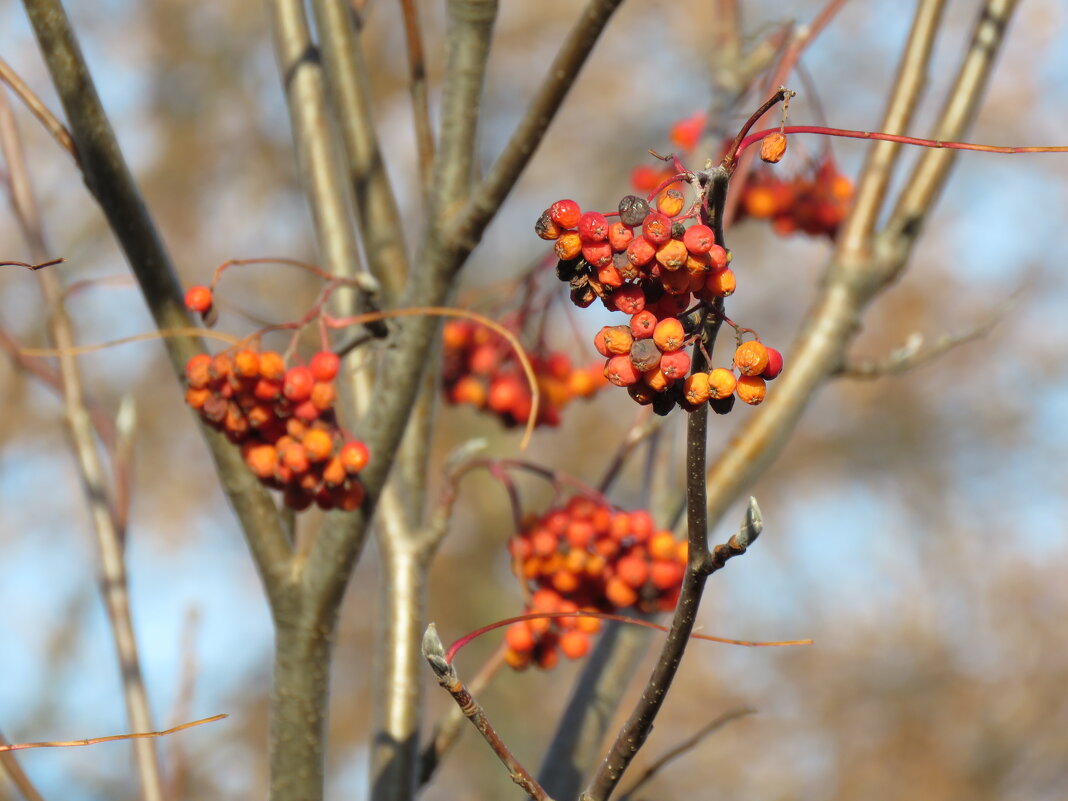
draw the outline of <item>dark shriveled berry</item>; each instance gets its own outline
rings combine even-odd
[[[629,227],[635,227],[640,226],[650,211],[648,203],[641,197],[634,195],[628,195],[621,199],[618,209],[620,216],[620,221],[625,225]]]
[[[678,405],[679,395],[677,391],[678,385],[674,385],[663,392],[654,397],[652,404],[653,412],[659,416],[666,416]]]
[[[661,354],[653,340],[651,338],[634,340],[629,352],[631,362],[639,372],[644,373],[657,368],[661,359]]]
[[[731,411],[735,403],[736,395],[732,394],[722,398],[709,400],[709,406],[716,414],[725,415]]]
[[[559,280],[564,281],[569,281],[579,274],[579,265],[584,261],[580,259],[572,259],[570,260],[558,260],[556,267],[556,275]]]

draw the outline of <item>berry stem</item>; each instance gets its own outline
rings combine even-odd
[[[742,146],[743,141],[747,141],[746,136],[749,131],[760,119],[763,115],[778,103],[786,99],[790,92],[781,86],[768,100],[757,109],[743,125],[725,156],[721,166],[726,169],[729,173],[733,173],[737,158],[744,148]],[[722,242],[722,239],[717,237],[717,241]]]
[[[1068,153],[1068,146],[1050,146],[1014,147],[929,139],[884,133],[875,131],[863,131],[820,126],[787,126],[781,130],[787,135],[804,133],[838,137],[887,141],[902,144],[938,149],[950,149],[1005,154],[1040,153]],[[759,131],[749,135],[740,141],[734,154],[735,158],[747,148],[760,141],[766,135],[773,132],[779,132],[779,127]]]

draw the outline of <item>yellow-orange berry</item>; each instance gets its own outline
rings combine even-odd
[[[196,354],[186,363],[185,372],[187,382],[190,387],[198,389],[206,387],[210,383],[211,377],[210,369],[212,362],[212,357],[207,354]]]
[[[685,265],[689,254],[686,247],[682,241],[678,239],[669,239],[656,251],[656,259],[667,271],[674,271]]]
[[[787,137],[782,132],[774,132],[767,135],[761,140],[760,153],[760,158],[767,163],[778,163],[783,157],[787,148]]]
[[[734,355],[734,363],[743,376],[758,376],[764,371],[768,364],[769,356],[767,349],[763,344],[755,340],[750,340],[738,346]]]
[[[255,444],[245,449],[244,458],[247,465],[256,476],[262,479],[270,478],[274,473],[277,462],[277,452],[273,445],[265,444]]]
[[[705,289],[715,297],[726,297],[732,294],[736,288],[736,277],[733,271],[727,267],[723,269],[715,271],[708,275],[705,285]]]
[[[310,400],[315,407],[321,411],[325,411],[333,407],[337,397],[337,391],[334,383],[329,381],[316,381],[312,388]]]
[[[233,357],[234,372],[238,376],[244,378],[249,378],[259,376],[259,357],[257,353],[249,349],[241,349],[236,352]]]
[[[284,377],[286,370],[285,362],[279,353],[271,351],[267,351],[259,354],[259,373],[261,377],[271,381],[281,381]]]
[[[575,660],[583,657],[589,652],[590,646],[589,636],[585,633],[576,629],[567,631],[562,634],[559,641],[559,647],[561,652],[570,659]]]
[[[319,462],[324,461],[333,455],[333,439],[327,431],[320,429],[310,429],[304,436],[302,444],[310,461],[315,462]]]
[[[201,410],[212,393],[209,389],[190,386],[185,392],[185,401],[190,407],[196,410]]]
[[[511,649],[506,649],[504,656],[504,662],[515,671],[522,671],[528,668],[532,661],[532,651],[518,652]]]
[[[323,479],[326,484],[330,486],[339,486],[344,483],[347,475],[343,464],[339,456],[333,456],[327,463],[323,471]]]
[[[558,258],[566,261],[576,258],[581,254],[583,245],[582,241],[578,233],[573,231],[569,231],[560,235],[554,245],[554,252]]]
[[[737,396],[744,402],[750,405],[759,405],[763,400],[766,394],[766,383],[764,378],[758,375],[744,375],[738,381],[736,389]]]
[[[653,341],[660,350],[665,353],[678,350],[684,345],[685,331],[681,321],[674,317],[669,317],[658,321],[653,333]]]
[[[540,215],[535,224],[535,233],[541,238],[545,240],[555,240],[561,234],[561,229],[552,218],[549,211],[547,210]]]
[[[507,627],[505,635],[505,641],[512,650],[520,653],[533,651],[536,643],[534,635],[526,621],[520,621]]]
[[[678,215],[682,210],[685,204],[685,200],[683,194],[675,189],[669,188],[657,198],[657,207],[658,211],[670,217]]]
[[[605,589],[605,596],[610,603],[617,608],[624,608],[634,605],[637,601],[639,596],[637,592],[634,588],[617,576],[613,576],[606,582]]]
[[[685,401],[692,406],[696,406],[707,401],[710,396],[710,387],[709,374],[705,372],[699,372],[686,377],[683,387],[683,392]]]
[[[725,368],[716,368],[709,372],[709,395],[710,399],[716,400],[730,396],[735,390],[737,383],[737,379],[735,375],[732,371]]]

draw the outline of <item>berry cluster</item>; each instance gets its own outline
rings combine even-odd
[[[265,485],[282,491],[285,505],[299,511],[315,503],[322,508],[356,509],[362,502],[365,492],[357,474],[368,464],[369,453],[365,443],[345,435],[337,425],[334,405],[337,395],[334,382],[341,363],[337,355],[327,350],[316,353],[307,365],[288,367],[280,353],[242,348],[213,355],[197,354],[188,361],[185,370],[187,404],[198,412],[207,424],[225,433],[230,441],[241,446],[245,463]],[[193,288],[187,295],[187,306],[200,313],[210,310],[211,298]]]
[[[800,231],[811,236],[822,235],[834,239],[840,224],[849,210],[854,187],[848,177],[839,172],[833,160],[827,156],[814,166],[811,174],[800,174],[788,179],[781,178],[771,169],[755,170],[745,187],[739,208],[739,218],[770,219],[773,231],[784,236]]]
[[[499,334],[470,320],[451,320],[443,328],[444,352],[443,383],[446,399],[452,404],[469,404],[497,415],[506,426],[525,424],[531,412],[532,398],[529,384],[514,351]],[[529,357],[536,376],[540,399],[537,425],[559,425],[562,409],[574,398],[589,398],[605,384],[599,365],[583,368],[576,368],[564,352],[533,352]]]
[[[697,222],[687,225],[682,193],[669,188],[658,196],[655,211],[646,200],[630,194],[620,201],[616,223],[597,212],[583,212],[574,200],[559,200],[540,216],[534,230],[544,239],[554,241],[558,277],[570,283],[572,301],[583,308],[599,297],[607,308],[630,315],[630,324],[605,326],[595,336],[594,346],[605,359],[604,376],[613,384],[626,388],[633,399],[643,405],[650,404],[663,415],[676,406],[691,409],[709,400],[718,411],[729,411],[727,398],[737,391],[736,381],[725,390],[725,376],[734,374],[725,368],[713,372],[719,383],[711,384],[705,372],[690,376],[691,358],[686,348],[696,338],[693,329],[699,318],[685,313],[693,302],[710,303],[733,293],[737,283],[728,252],[716,242],[712,228]],[[753,405],[764,399],[762,371],[744,372],[738,395]]]
[[[644,612],[671,611],[677,601],[686,567],[686,542],[677,541],[671,531],[657,530],[648,511],[623,512],[583,496],[575,496],[563,507],[551,509],[542,516],[528,519],[509,544],[515,571],[532,591],[527,612],[561,613],[588,611],[615,613],[632,607]],[[533,663],[547,670],[556,664],[559,652],[572,659],[584,657],[590,646],[590,635],[600,630],[597,618],[538,618],[511,624],[506,633],[506,662],[518,670]]]

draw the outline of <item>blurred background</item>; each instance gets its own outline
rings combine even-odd
[[[754,649],[694,644],[638,768],[720,714],[753,708],[660,774],[640,797],[1061,799],[1068,788],[1068,659],[1063,622],[1068,614],[1068,395],[1064,210],[1068,204],[1068,156],[962,154],[903,279],[873,305],[855,350],[858,360],[882,358],[918,331],[927,342],[980,325],[1015,292],[1021,299],[984,335],[905,375],[867,382],[836,380],[819,393],[782,457],[753,487],[767,525],[758,546],[712,579],[702,609],[702,631],[741,639],[815,639],[809,648]],[[137,409],[136,466],[128,551],[134,618],[154,714],[161,727],[224,711],[230,718],[159,742],[168,770],[183,776],[185,798],[263,799],[271,636],[267,609],[243,539],[209,468],[209,456],[158,343],[140,343],[85,356],[81,363],[91,394],[112,414],[125,396]],[[104,101],[185,284],[207,283],[214,267],[229,258],[271,255],[316,260],[309,216],[297,180],[287,117],[263,7],[246,3],[106,0],[68,4]],[[56,396],[0,357],[0,730],[14,742],[87,737],[127,731],[118,671],[98,588],[94,540]],[[649,148],[667,153],[670,123],[709,106],[716,20],[706,2],[649,0],[619,10],[513,196],[487,231],[463,280],[469,290],[516,275],[546,251],[531,225],[548,203],[569,196],[589,208],[613,209]],[[875,129],[913,13],[897,2],[849,3],[801,59],[812,86],[792,78],[791,123]],[[1067,144],[1068,10],[1056,0],[1021,3],[970,140],[1001,145]],[[513,526],[504,491],[483,476],[466,480],[452,528],[433,570],[429,611],[446,641],[520,609],[504,546]],[[825,238],[781,237],[753,219],[727,232],[740,285],[727,313],[791,356],[791,344],[832,247]],[[348,592],[338,647],[330,746],[330,799],[364,797],[377,555],[370,545]],[[484,103],[480,163],[491,165],[578,10],[570,0],[502,4]],[[128,274],[127,266],[70,161],[19,107],[18,114],[49,237],[68,282]],[[404,43],[396,4],[368,2],[363,39],[377,100],[376,121],[413,241],[421,227]],[[560,429],[540,429],[528,457],[595,483],[636,413],[625,392],[607,391],[568,407]],[[530,766],[537,766],[577,666],[563,665],[548,673],[502,674],[480,700],[513,749]],[[20,760],[46,797],[75,801],[137,797],[128,744],[25,752]],[[221,330],[237,332],[300,316],[315,297],[315,284],[285,267],[246,267],[228,272],[220,290]],[[81,290],[69,302],[80,342],[96,342],[150,330],[151,322],[133,284],[104,283]],[[486,798],[515,791],[484,743],[466,735],[424,795],[429,799]],[[925,136],[969,34],[979,2],[950,2],[914,135]],[[26,346],[46,343],[44,309],[35,278],[20,269],[0,272],[0,327]],[[60,108],[20,7],[0,6],[0,54],[56,109]],[[436,463],[465,438],[487,437],[489,456],[516,456],[519,433],[465,407],[442,408]],[[745,31],[756,38],[790,18],[810,21],[822,2],[744,2]],[[444,25],[440,3],[421,3],[432,86],[442,73]],[[659,445],[667,489],[682,486],[681,413]],[[640,453],[610,496],[623,506],[650,501]],[[789,177],[827,146],[814,137],[795,137],[777,172]],[[0,258],[29,259],[10,213],[0,214]],[[830,146],[843,172],[856,176],[865,143],[836,139]],[[754,410],[739,408],[712,425],[713,455]],[[497,643],[490,634],[463,652],[460,671],[472,673]],[[584,362],[593,350],[561,324],[554,344]],[[522,482],[524,505],[539,512],[549,498],[544,484]],[[450,707],[427,673],[428,724]],[[608,319],[591,309],[578,323],[589,335]],[[744,511],[740,504],[714,539],[724,541]],[[0,799],[17,797],[0,779]]]

